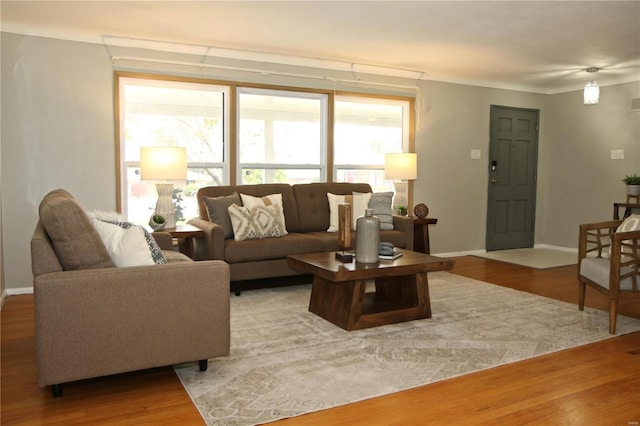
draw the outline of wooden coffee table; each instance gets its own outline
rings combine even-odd
[[[448,270],[453,267],[454,261],[407,250],[402,250],[404,255],[394,260],[382,260],[376,264],[343,263],[335,259],[335,252],[305,254],[288,256],[288,264],[291,268],[300,272],[314,274],[309,307],[309,311],[346,330],[354,330],[431,317],[431,311],[427,272]],[[365,292],[368,279],[375,283],[375,292]]]

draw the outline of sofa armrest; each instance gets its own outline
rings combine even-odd
[[[143,266],[66,271],[44,274],[34,278],[36,337],[39,382],[41,386],[209,358],[228,354],[230,338],[229,313],[229,266],[222,261],[209,261]]]
[[[394,229],[402,232],[407,235],[407,244],[406,249],[413,250],[414,232],[414,226],[412,217],[406,216],[393,215],[393,223]]]
[[[151,234],[154,238],[159,247],[163,250],[173,250],[173,239],[170,233],[161,231],[156,231]]]
[[[225,260],[225,242],[224,229],[217,224],[200,218],[192,218],[188,223],[201,229],[204,231],[204,238],[199,238],[194,240],[195,252],[195,258],[199,260]]]

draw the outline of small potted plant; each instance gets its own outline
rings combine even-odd
[[[407,216],[408,212],[407,207],[405,206],[398,206],[398,214],[401,216]]]
[[[634,175],[625,175],[625,178],[621,181],[627,185],[627,195],[640,195],[640,176]]]
[[[149,224],[150,227],[155,231],[157,231],[163,229],[166,223],[166,219],[164,216],[157,214],[153,214],[150,219]]]

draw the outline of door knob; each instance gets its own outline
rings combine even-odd
[[[492,178],[490,182],[493,184],[497,183],[498,181],[494,178]]]

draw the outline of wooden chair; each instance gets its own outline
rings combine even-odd
[[[628,201],[625,203],[614,203],[613,220],[625,219],[632,214],[640,214],[640,204],[632,203]],[[624,213],[620,217],[620,209],[624,208]]]
[[[625,294],[639,295],[640,277],[639,265],[640,257],[640,230],[625,232],[616,232],[623,221],[619,220],[580,225],[578,278],[579,282],[579,309],[584,310],[586,287],[588,285],[609,298],[609,334],[615,334],[618,304],[620,295]]]

